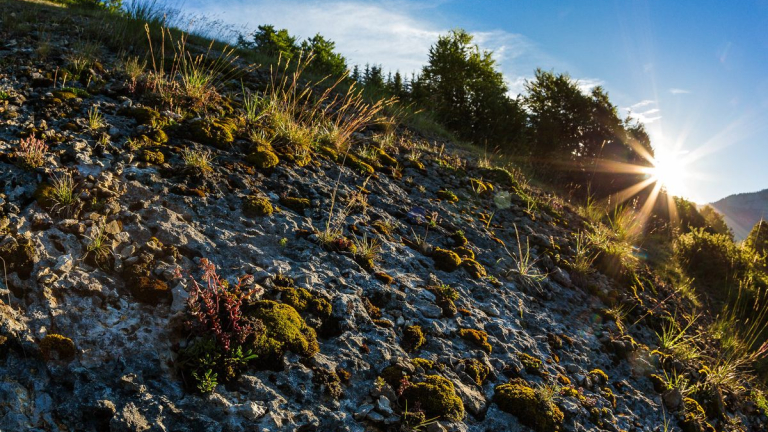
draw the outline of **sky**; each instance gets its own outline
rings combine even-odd
[[[580,2],[520,0],[490,1],[431,0],[421,1],[389,0],[291,1],[267,0],[187,0],[179,6],[189,15],[206,15],[245,30],[267,23],[286,30],[302,39],[318,33],[332,40],[350,64],[381,64],[385,71],[418,72],[427,60],[429,47],[452,28],[462,28],[473,34],[480,47],[492,50],[513,94],[523,92],[526,79],[532,78],[536,68],[568,73],[585,89],[601,84],[624,117],[628,113],[645,124],[657,153],[673,160],[683,178],[676,192],[698,203],[712,202],[731,194],[768,189],[768,13],[768,0],[710,1],[617,0]]]

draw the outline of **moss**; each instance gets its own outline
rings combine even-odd
[[[370,165],[364,162],[356,156],[352,154],[347,154],[343,162],[344,165],[353,169],[364,175],[369,176],[374,174],[374,168]]]
[[[7,242],[0,247],[0,255],[4,260],[4,271],[8,273],[16,272],[21,279],[25,280],[30,277],[37,257],[37,252],[31,239],[23,236],[19,236],[13,240]]]
[[[451,235],[452,240],[455,242],[455,246],[458,248],[463,247],[467,245],[468,241],[463,231],[460,230],[455,232],[455,233]],[[474,258],[474,254],[472,257]]]
[[[417,358],[412,359],[411,362],[414,366],[415,367],[419,367],[425,370],[429,370],[434,368],[435,366],[435,362],[427,359],[417,357]]]
[[[338,399],[342,396],[343,392],[341,385],[341,379],[338,374],[334,371],[318,368],[313,370],[313,382],[320,385],[331,398]]]
[[[150,140],[158,144],[163,144],[167,143],[169,139],[167,134],[161,129],[156,129],[147,135],[147,136]]]
[[[385,319],[372,319],[373,323],[378,326],[384,328],[391,328],[395,325],[389,320]]]
[[[273,369],[279,366],[283,355],[287,350],[305,357],[312,357],[319,351],[319,347],[314,329],[308,326],[295,309],[289,305],[267,300],[256,302],[248,308],[248,314],[257,319],[261,320],[264,326],[264,331],[257,339],[254,344],[254,349],[263,365]]]
[[[538,432],[550,432],[559,430],[564,420],[564,416],[562,412],[555,404],[548,400],[542,400],[531,387],[515,383],[510,383],[497,386],[494,393],[493,400],[501,410],[516,416],[521,423],[532,428]]]
[[[248,196],[244,198],[243,207],[243,211],[245,215],[250,216],[257,216],[259,217],[268,216],[272,214],[274,210],[273,207],[268,199],[263,197]]]
[[[534,374],[540,374],[542,365],[542,361],[541,360],[530,355],[525,353],[518,353],[517,356],[523,365],[527,373]]]
[[[300,214],[304,213],[304,210],[310,207],[310,200],[306,198],[294,197],[280,197],[280,203],[286,207]]]
[[[481,279],[486,277],[487,275],[485,268],[479,263],[473,259],[464,259],[461,263],[461,267],[465,269],[470,275],[476,279]]]
[[[234,142],[234,136],[235,126],[229,119],[196,119],[186,124],[180,129],[183,136],[199,143],[213,146],[219,148],[227,148]]]
[[[459,330],[459,336],[464,339],[483,349],[485,351],[489,353],[492,351],[492,346],[488,342],[488,337],[486,332],[479,330],[463,328]]]
[[[566,376],[562,374],[558,374],[556,378],[557,382],[562,385],[565,386],[570,386],[571,384],[571,380]]]
[[[272,281],[275,286],[280,287],[294,287],[295,281],[290,277],[281,273],[279,273],[272,277]]]
[[[427,418],[438,417],[442,417],[454,421],[460,421],[464,416],[464,407],[460,398],[456,395],[453,383],[444,377],[436,375],[428,375],[423,382],[413,384],[405,389],[403,396],[409,407],[414,407],[418,403],[420,407],[424,410]]]
[[[275,153],[270,150],[258,150],[251,153],[246,157],[246,162],[247,162],[257,168],[262,169],[269,169],[274,167],[278,165],[279,161],[278,157]]]
[[[588,376],[594,381],[598,383],[598,385],[603,385],[607,384],[608,380],[608,377],[606,373],[599,369],[593,369],[593,370],[589,372]]]
[[[370,318],[374,319],[378,319],[382,316],[380,308],[376,306],[367,298],[363,297],[362,299],[363,305]]]
[[[469,248],[465,246],[461,246],[461,247],[454,248],[453,250],[457,255],[463,259],[468,259],[473,260],[475,259],[475,255],[473,251]]]
[[[40,183],[35,191],[33,195],[40,207],[49,211],[56,205],[55,196],[55,188],[48,183]]]
[[[446,190],[439,190],[437,193],[438,198],[442,200],[454,203],[459,201],[458,197],[452,191]]]
[[[435,268],[449,272],[454,271],[461,263],[461,258],[454,252],[445,249],[439,248],[435,248],[431,256],[435,263]]]
[[[58,99],[65,101],[77,98],[77,96],[74,92],[70,91],[60,90],[58,90],[53,92],[53,96]]]
[[[143,125],[151,125],[157,122],[160,118],[160,113],[156,110],[146,107],[127,107],[119,110],[118,113],[119,114],[136,120],[138,124]]]
[[[328,146],[320,146],[318,150],[321,154],[327,157],[333,161],[338,161],[339,157],[337,150],[332,147]]]
[[[130,286],[130,291],[134,298],[143,303],[155,306],[162,303],[170,303],[172,300],[172,294],[166,283],[154,277],[141,276],[132,280]]]
[[[397,160],[388,154],[382,149],[376,147],[376,154],[378,160],[382,165],[392,167],[396,167],[398,164]]]
[[[306,289],[304,288],[285,288],[282,293],[282,299],[284,303],[290,305],[299,312],[310,312],[322,318],[329,318],[332,312],[332,306],[327,300],[315,296]]]
[[[407,351],[416,351],[427,342],[423,332],[421,326],[416,325],[405,327],[403,332],[402,343],[403,348]]]
[[[383,369],[380,375],[384,381],[395,389],[398,389],[403,379],[409,377],[406,373],[400,366],[396,365],[390,365]]]
[[[465,366],[465,370],[470,377],[479,385],[482,385],[485,380],[490,373],[490,368],[478,360],[476,359],[469,359],[464,361]]]
[[[381,271],[379,271],[374,273],[374,277],[386,285],[391,285],[394,280],[394,278],[386,273]]]
[[[74,343],[71,339],[59,334],[48,334],[40,341],[39,346],[43,357],[48,360],[54,358],[51,354],[55,353],[58,359],[63,360],[68,360],[73,358],[76,352]]]
[[[158,151],[151,151],[146,149],[141,152],[141,159],[145,162],[157,165],[162,165],[165,161],[163,153]]]

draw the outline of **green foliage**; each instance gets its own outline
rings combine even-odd
[[[518,102],[507,95],[508,89],[493,57],[492,52],[480,49],[473,41],[472,35],[458,28],[443,36],[430,48],[428,63],[423,69],[422,75],[412,81],[413,98],[426,104],[443,124],[463,138],[471,139],[478,144],[489,141],[499,143],[504,146],[513,147],[522,140],[525,128],[525,115]]]
[[[437,375],[429,375],[425,377],[424,382],[414,383],[407,387],[403,392],[403,396],[408,406],[414,407],[417,404],[424,410],[427,417],[441,417],[453,421],[460,421],[464,416],[464,407],[460,398],[456,395],[453,383],[444,377]]]
[[[491,369],[486,365],[480,361],[476,359],[469,359],[464,361],[465,370],[468,375],[473,378],[478,385],[482,385],[486,378],[490,373]]]
[[[726,234],[711,234],[701,227],[680,236],[675,243],[675,256],[687,275],[697,280],[699,284],[706,284],[711,287],[717,288],[725,286],[729,282],[746,279],[751,271],[752,265],[748,251],[738,247]]]
[[[768,252],[768,221],[760,220],[752,229],[744,242],[745,246],[750,248],[760,255],[765,257]]]
[[[298,44],[296,36],[291,36],[286,28],[277,30],[271,25],[260,25],[255,32],[251,34],[252,41],[248,41],[241,36],[238,43],[242,47],[252,49],[261,55],[274,58],[282,57],[287,60],[300,56],[303,52],[307,56],[310,52],[314,57],[310,70],[322,74],[331,75],[335,77],[341,76],[347,73],[346,59],[340,54],[335,51],[335,43],[319,34],[305,40]]]

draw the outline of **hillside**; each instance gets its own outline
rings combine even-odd
[[[698,301],[661,270],[670,253],[634,245],[632,235],[606,224],[550,193],[530,186],[524,175],[469,148],[402,126],[382,102],[368,104],[351,92],[308,81],[292,69],[256,68],[194,37],[180,46],[178,30],[164,32],[126,19],[36,2],[0,0],[0,255],[5,271],[0,298],[0,430],[7,431],[539,431],[655,431],[766,430],[765,401],[745,367],[718,372],[719,343],[706,335],[712,316],[686,322]],[[684,358],[677,349],[685,346],[698,355]]]
[[[711,204],[714,208],[724,216],[726,222],[733,231],[736,239],[741,240],[745,239],[754,225],[760,221],[768,218],[768,189],[757,192],[736,194],[726,197]]]

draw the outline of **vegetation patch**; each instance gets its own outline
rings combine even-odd
[[[403,397],[409,407],[419,406],[425,413],[427,418],[437,417],[444,418],[453,421],[460,421],[464,416],[464,407],[460,398],[456,395],[453,383],[449,380],[439,375],[429,375],[425,377],[423,382],[409,384],[403,392]]]
[[[479,330],[463,328],[459,330],[459,336],[468,341],[481,348],[485,351],[489,353],[492,351],[492,347],[488,341],[488,336],[486,332]]]
[[[47,360],[53,359],[64,360],[69,360],[75,357],[76,351],[74,343],[71,339],[61,335],[52,333],[47,335],[40,341],[39,346],[43,357]]]
[[[538,432],[550,432],[560,430],[564,419],[564,413],[551,401],[543,398],[532,388],[522,384],[514,383],[509,383],[497,386],[494,393],[493,400],[501,410],[516,416],[522,424],[532,428]]]
[[[262,217],[271,215],[274,210],[270,200],[264,197],[248,196],[243,199],[243,210],[245,215],[252,216]]]

